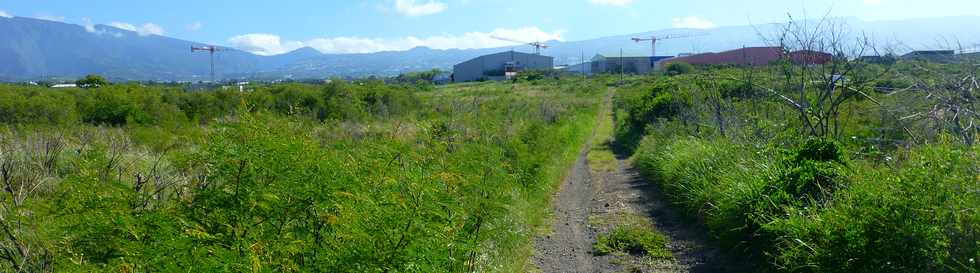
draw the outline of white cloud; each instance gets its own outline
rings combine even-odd
[[[632,4],[633,0],[589,0],[590,3],[607,6],[624,6]]]
[[[692,17],[674,18],[672,21],[672,26],[675,28],[682,28],[703,29],[707,29],[714,28],[716,25],[712,22],[708,20],[702,18],[696,17],[690,16]]]
[[[433,0],[427,0],[427,2],[421,3],[417,3],[416,0],[395,0],[395,10],[400,13],[409,16],[422,16],[440,13],[448,9],[448,5],[444,3]]]
[[[84,16],[81,20],[86,31],[91,33],[95,33],[96,31],[94,23],[89,18],[85,17]]]
[[[190,24],[185,28],[189,31],[193,31],[192,32],[201,30],[203,28],[203,24],[200,22],[194,22]]]
[[[38,14],[32,18],[43,20],[53,21],[60,22],[65,22],[66,18],[63,16],[56,16],[48,14],[43,13],[39,14]]]
[[[5,18],[11,18],[14,16],[12,16],[8,13],[6,11],[0,10],[0,17]]]
[[[160,26],[153,23],[146,23],[138,27],[134,25],[128,23],[122,22],[113,22],[108,25],[121,29],[136,32],[141,36],[156,35],[164,35],[165,33],[164,29]]]
[[[133,25],[128,23],[120,22],[110,22],[109,25],[117,28],[125,30],[134,31],[134,32],[138,29]]]
[[[142,31],[138,31],[143,35],[164,35],[165,33],[164,29],[160,26],[152,23],[146,23],[139,29]]]
[[[299,48],[304,46],[302,42],[295,42],[291,41],[283,43],[278,35],[257,33],[255,34],[246,34],[233,37],[228,40],[233,47],[260,55],[273,55],[285,53]]]
[[[346,37],[330,37],[316,38],[304,41],[283,41],[279,36],[272,34],[249,34],[232,37],[228,40],[231,46],[260,55],[273,55],[285,53],[299,48],[308,46],[325,53],[367,53],[383,51],[399,51],[421,46],[437,49],[465,49],[513,46],[517,43],[502,41],[492,37],[498,37],[527,42],[540,41],[563,40],[563,30],[548,32],[535,27],[525,27],[514,29],[496,29],[490,32],[472,32],[459,35],[439,35],[422,38],[411,36],[391,39],[381,38]]]

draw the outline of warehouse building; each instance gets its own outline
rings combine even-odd
[[[507,51],[478,57],[453,66],[453,73],[452,77],[454,82],[464,82],[484,80],[505,80],[515,76],[517,72],[528,70],[549,70],[553,69],[554,63],[554,57],[511,51]]]
[[[611,54],[597,54],[591,62],[590,72],[598,74],[607,73],[645,74],[649,73],[654,70],[659,69],[659,64],[661,60],[672,58],[672,56],[615,56]]]
[[[571,73],[583,75],[592,75],[592,67],[591,62],[585,62],[583,63],[569,65],[563,70],[570,73]]]
[[[591,71],[596,74],[611,73],[642,74],[648,74],[653,68],[649,56],[624,56],[626,55],[615,56],[602,54],[598,54],[592,58],[591,65]]]
[[[663,61],[664,64],[675,63],[686,63],[694,65],[719,65],[726,64],[744,66],[766,65],[784,58],[784,50],[780,47],[747,47],[739,49],[716,53],[708,53],[679,57]]]
[[[907,60],[920,60],[933,62],[946,63],[950,63],[956,61],[956,55],[954,50],[921,50],[917,51],[914,51],[904,55],[900,58]]]
[[[689,55],[683,55],[676,58],[664,60],[662,64],[677,63],[686,63],[694,65],[726,65],[749,66],[756,66],[767,65],[771,63],[786,59],[795,64],[802,65],[821,65],[833,61],[834,56],[828,53],[811,50],[801,50],[790,52],[786,52],[782,47],[747,47],[738,49],[716,53],[708,53]]]
[[[808,50],[799,50],[787,54],[787,57],[792,63],[800,65],[821,65],[829,63],[833,60],[833,55],[828,53],[818,51]]]

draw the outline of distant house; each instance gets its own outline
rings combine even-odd
[[[659,66],[662,61],[674,58],[676,56],[652,56],[654,57],[650,57],[651,62],[656,70],[656,68],[659,68]]]
[[[778,47],[746,47],[739,49],[716,53],[707,53],[678,57],[662,61],[663,64],[676,63],[680,62],[695,65],[718,65],[727,64],[745,66],[766,65],[784,58],[784,52],[782,48]]]
[[[518,72],[526,70],[551,70],[554,66],[554,57],[511,51],[507,51],[478,57],[461,63],[454,66],[452,78],[454,82],[465,82],[483,80],[505,80],[511,78]]]
[[[592,75],[592,67],[591,62],[586,62],[577,64],[571,65],[569,65],[564,69],[566,72],[584,75]]]
[[[955,55],[955,50],[921,50],[919,51],[913,51],[902,56],[906,58],[915,57],[920,57],[943,56],[951,56]]]
[[[862,56],[856,59],[856,61],[875,64],[893,64],[898,61],[898,57],[894,55],[886,55],[882,56],[874,55],[868,56]]]
[[[440,72],[433,77],[433,83],[436,84],[447,84],[452,82],[452,73],[450,72]]]
[[[52,85],[51,88],[75,88],[79,87],[75,84],[54,84],[56,85]]]
[[[658,57],[630,55],[598,54],[592,58],[591,65],[591,71],[596,74],[607,73],[621,73],[619,72],[630,74],[646,74],[654,70],[656,65],[654,59]]]
[[[833,60],[833,55],[828,53],[816,51],[808,50],[799,50],[787,54],[787,57],[792,63],[800,65],[820,65],[828,63]]]
[[[921,50],[919,51],[914,51],[904,55],[900,58],[910,60],[922,60],[934,62],[951,62],[956,60],[956,52],[953,50]]]

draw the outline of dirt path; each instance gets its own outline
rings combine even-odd
[[[536,255],[533,260],[542,273],[599,272],[748,272],[738,266],[709,243],[702,228],[685,220],[667,204],[658,188],[644,179],[624,156],[614,154],[609,146],[608,139],[611,135],[611,90],[607,98],[601,118],[606,119],[597,126],[593,139],[583,149],[553,202],[554,220],[552,233],[535,238]],[[669,245],[663,246],[673,254],[674,259],[656,259],[623,253],[610,255],[595,255],[593,248],[596,237],[626,222],[639,222],[669,237]]]
[[[609,272],[597,270],[598,259],[592,255],[591,251],[594,240],[594,231],[588,228],[586,221],[591,212],[592,195],[594,191],[591,181],[591,175],[586,162],[586,154],[589,149],[585,149],[578,158],[571,172],[567,177],[554,203],[554,224],[552,234],[540,237],[535,240],[536,253],[535,262],[538,268],[543,272]]]

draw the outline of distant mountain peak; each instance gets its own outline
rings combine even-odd
[[[101,74],[116,79],[173,81],[206,79],[210,72],[210,55],[199,53],[192,53],[189,48],[202,43],[136,32],[106,24],[83,25],[21,17],[0,18],[0,78],[0,82],[45,79],[73,79],[88,74]],[[311,47],[302,47],[281,55],[261,56],[238,50],[229,50],[215,55],[215,73],[218,78],[278,79],[287,76],[294,78],[321,78],[331,76],[353,77],[395,75],[405,72],[440,68],[447,69],[458,63],[481,55],[510,50],[529,52],[534,49],[525,44],[493,48],[473,49],[438,49],[422,46],[412,48],[370,53],[345,54],[339,53],[323,53]],[[932,49],[937,38],[952,36],[971,44],[980,41],[980,29],[974,27],[977,16],[910,19],[904,20],[863,22],[848,22],[854,31],[872,33],[877,37],[904,43],[915,49]],[[759,35],[777,31],[779,27],[772,23],[743,26],[720,26],[706,31],[709,35],[662,41],[657,44],[658,55],[671,55],[683,53],[718,52],[741,47],[765,45],[766,41]],[[552,46],[541,53],[555,58],[558,64],[579,63],[598,53],[626,54],[633,53],[650,54],[650,43],[634,43],[630,38],[672,32],[685,32],[678,29],[667,29],[634,34],[609,36],[595,39],[571,41],[543,41]]]
[[[320,55],[324,54],[320,51],[314,48],[307,46],[306,47],[302,47],[289,52],[284,54],[294,55],[298,55],[296,54],[303,55]]]
[[[426,46],[417,46],[407,50],[410,51],[432,51],[435,50],[431,48]]]

